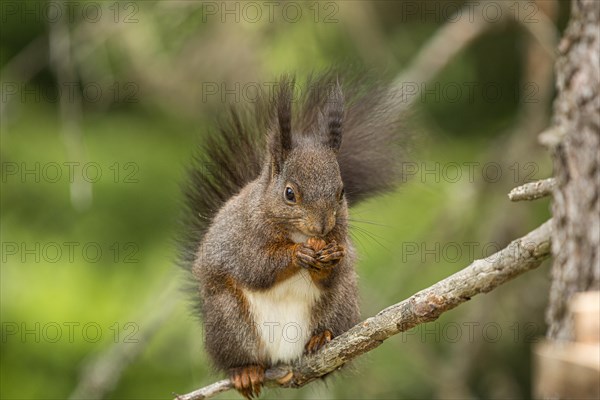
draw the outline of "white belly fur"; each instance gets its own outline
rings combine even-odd
[[[302,270],[266,291],[254,291],[243,289],[244,294],[249,304],[249,308],[257,327],[267,357],[272,363],[293,361],[303,355],[304,347],[311,335],[311,309],[320,296],[320,289],[314,284],[307,270]]]

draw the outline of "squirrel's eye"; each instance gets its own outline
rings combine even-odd
[[[296,201],[296,197],[294,191],[291,187],[287,186],[285,189],[284,194],[286,201],[290,203],[295,203]]]

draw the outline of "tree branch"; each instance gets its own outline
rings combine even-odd
[[[469,300],[475,295],[488,292],[517,276],[539,266],[541,262],[549,256],[552,220],[549,220],[528,234],[512,242],[505,248],[485,259],[477,260],[462,270],[401,302],[384,309],[375,316],[367,319],[333,340],[316,354],[304,357],[293,365],[269,369],[266,373],[267,386],[276,386],[298,388],[337,369],[347,362],[379,346],[385,339],[424,323],[434,321],[442,314]],[[176,397],[177,400],[198,400],[207,398],[228,390],[233,387],[228,378],[190,393]]]
[[[555,178],[548,178],[546,179],[537,181],[525,184],[512,189],[508,196],[511,201],[534,200],[551,195],[553,190],[555,186]]]

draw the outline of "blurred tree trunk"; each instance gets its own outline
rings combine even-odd
[[[553,156],[557,186],[554,192],[553,212],[554,218],[552,251],[554,258],[549,304],[546,317],[549,326],[548,338],[559,340],[572,339],[572,324],[567,307],[568,301],[575,292],[599,288],[600,276],[600,199],[600,66],[600,2],[596,0],[573,0],[570,21],[559,46],[559,55],[556,65],[558,95],[554,105],[554,124],[557,128],[556,145]]]

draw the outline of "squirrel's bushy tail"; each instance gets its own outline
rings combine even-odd
[[[293,105],[292,132],[309,132],[317,126],[332,88],[340,82],[345,101],[342,142],[338,155],[338,160],[348,203],[352,205],[373,195],[391,190],[397,186],[401,177],[401,163],[405,158],[407,143],[401,124],[405,109],[402,97],[386,86],[363,78],[346,78],[334,70],[317,76],[310,76],[306,84],[294,91],[284,91],[289,95]],[[199,244],[213,217],[228,199],[260,174],[266,153],[266,142],[270,124],[276,119],[277,107],[265,97],[256,102],[254,109],[230,109],[228,116],[219,123],[218,129],[206,137],[188,171],[189,178],[184,186],[185,204],[181,242],[182,248],[180,262],[185,269],[191,269],[195,259]],[[284,76],[276,87],[293,85],[294,80]]]

